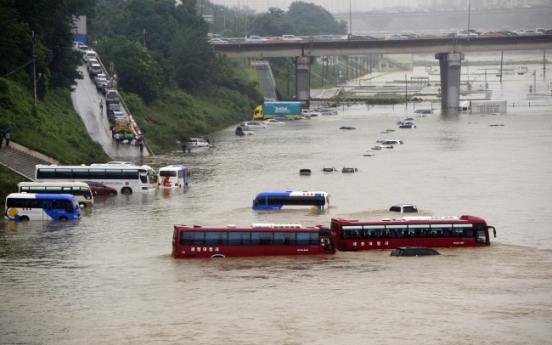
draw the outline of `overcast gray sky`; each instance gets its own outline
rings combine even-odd
[[[398,6],[404,6],[409,7],[417,5],[417,0],[348,0],[301,0],[301,1],[318,5],[323,7],[331,13],[342,12],[347,12],[351,9],[353,12],[364,11],[375,9],[383,9]],[[214,3],[230,7],[248,7],[259,13],[266,12],[271,7],[279,8],[283,10],[287,10],[289,6],[294,0],[210,0]]]

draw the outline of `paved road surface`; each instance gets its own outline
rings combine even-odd
[[[77,80],[77,86],[75,90],[71,95],[74,107],[79,115],[82,119],[90,135],[93,139],[101,144],[105,152],[112,158],[116,158],[127,157],[131,158],[140,156],[140,152],[138,147],[128,145],[118,144],[112,139],[109,127],[109,122],[105,113],[105,100],[103,96],[96,88],[88,73],[84,64],[79,67],[79,70],[83,75],[85,79]],[[104,99],[104,113],[100,114],[100,101]],[[144,147],[143,156],[149,155]]]

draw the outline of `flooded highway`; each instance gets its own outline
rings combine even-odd
[[[97,198],[94,207],[83,210],[83,219],[73,223],[46,222],[0,223],[0,336],[3,344],[291,344],[409,344],[421,342],[432,344],[547,344],[552,336],[552,236],[548,215],[552,206],[552,98],[535,98],[526,92],[534,79],[512,74],[513,81],[488,81],[494,96],[509,100],[506,114],[443,114],[439,108],[431,116],[415,118],[416,129],[398,129],[395,121],[413,114],[414,106],[339,107],[339,113],[257,130],[253,136],[241,137],[234,135],[235,125],[209,136],[215,143],[209,148],[175,152],[143,159],[155,168],[172,163],[186,164],[191,173],[188,189]],[[439,249],[440,257],[390,257],[390,251],[340,252],[328,257],[286,257],[208,260],[175,260],[170,256],[173,224],[205,225],[250,224],[255,222],[329,224],[332,217],[361,219],[399,216],[386,210],[396,203],[414,203],[423,215],[475,215],[483,218],[498,231],[489,248]],[[332,196],[329,210],[252,211],[252,198],[262,190],[324,190]],[[380,139],[401,139],[405,144],[367,156],[363,155]],[[334,165],[339,171],[325,175],[320,171],[324,165]],[[344,165],[359,168],[356,174],[341,174]],[[546,90],[549,79],[537,81],[537,90]],[[312,176],[299,176],[299,169],[311,168]],[[530,100],[534,103],[512,107],[510,103]],[[339,130],[343,126],[354,126],[356,130]]]
[[[74,107],[81,118],[89,134],[96,141],[101,144],[105,152],[112,158],[125,157],[136,158],[150,156],[146,148],[141,155],[138,146],[134,146],[122,144],[118,144],[112,139],[109,121],[106,115],[105,99],[101,92],[97,90],[93,80],[89,75],[85,65],[79,66],[79,70],[83,76],[83,79],[77,81],[77,86],[71,95]],[[100,108],[100,101],[103,101],[104,109]],[[126,113],[123,107],[123,111]]]

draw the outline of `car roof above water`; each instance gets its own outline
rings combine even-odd
[[[440,253],[434,249],[426,247],[410,246],[407,246],[403,247],[397,247],[393,249],[390,255],[391,256],[419,256],[436,255],[440,255]]]

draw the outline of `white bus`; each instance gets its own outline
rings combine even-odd
[[[159,168],[159,187],[164,188],[178,188],[188,186],[188,179],[187,168],[182,165],[175,164]]]
[[[43,220],[57,220],[61,221],[76,220],[81,219],[81,211],[75,196],[68,194],[43,194],[21,193],[11,193],[6,198],[5,219],[16,221]]]
[[[35,172],[35,181],[40,182],[59,182],[90,181],[99,182],[116,189],[122,194],[131,194],[135,192],[149,192],[154,190],[154,183],[156,183],[157,176],[153,172],[152,168],[148,166],[139,166],[111,164],[93,164],[89,166],[85,165],[69,166],[45,165],[36,165]]]
[[[21,193],[54,194],[69,194],[74,195],[78,202],[80,207],[84,208],[94,204],[94,197],[89,185],[83,182],[20,182],[18,185],[18,192]]]

